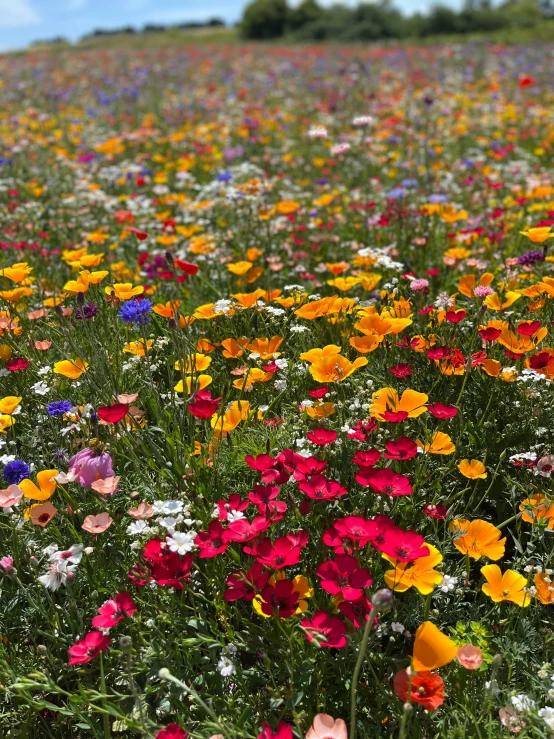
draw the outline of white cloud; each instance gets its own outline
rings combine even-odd
[[[23,27],[40,24],[41,19],[29,0],[0,0],[0,29],[6,29]]]

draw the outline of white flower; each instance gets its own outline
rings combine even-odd
[[[520,712],[527,711],[532,711],[535,707],[535,702],[528,695],[524,694],[518,694],[511,697],[511,701],[512,705],[516,711]]]
[[[538,714],[543,720],[550,730],[554,730],[554,708],[550,707],[546,707],[539,710]]]
[[[236,669],[232,661],[226,656],[222,655],[218,661],[217,666],[219,672],[223,677],[227,677],[235,673]]]
[[[393,632],[401,634],[405,631],[405,629],[404,625],[398,622],[394,622],[391,624],[391,628]]]
[[[193,550],[194,545],[194,541],[196,534],[195,532],[175,532],[170,536],[166,536],[166,542],[169,548],[172,552],[176,552],[180,555],[183,555]]]
[[[448,575],[443,575],[443,579],[439,585],[440,589],[443,593],[447,593],[455,589],[459,579]]]
[[[311,330],[307,327],[302,325],[294,325],[290,326],[290,331],[296,333],[305,332]]]
[[[67,560],[62,560],[54,562],[50,565],[46,574],[39,577],[38,579],[40,583],[50,590],[55,591],[61,587],[66,585],[68,580],[73,579],[76,566],[74,565],[70,565]]]
[[[48,374],[51,370],[51,367],[47,365],[38,370],[37,373],[40,377],[41,376]]]
[[[127,533],[132,536],[138,536],[146,533],[150,531],[150,528],[145,520],[138,520],[131,523],[127,528]]]
[[[236,521],[245,517],[244,513],[242,511],[236,510],[231,510],[228,514],[228,520],[230,523]]]
[[[173,533],[179,521],[177,518],[171,516],[167,516],[158,520],[158,523],[171,533]]]
[[[39,395],[46,395],[50,390],[49,386],[43,381],[38,381],[38,382],[31,386],[35,393]]]
[[[82,557],[83,544],[76,544],[71,546],[68,550],[58,551],[60,550],[51,548],[49,555],[49,560],[52,562],[65,561],[72,565],[76,565],[81,561]]]

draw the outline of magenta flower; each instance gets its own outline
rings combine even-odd
[[[369,570],[359,567],[356,558],[347,554],[337,554],[335,560],[329,560],[319,565],[315,574],[321,579],[321,587],[333,596],[340,595],[347,601],[355,601],[363,595],[363,589],[370,586],[372,581]]]
[[[99,452],[91,448],[85,448],[72,457],[69,464],[70,470],[73,470],[77,475],[77,480],[82,487],[86,489],[90,489],[93,482],[111,477],[114,477],[114,473],[111,456],[106,452]]]
[[[377,470],[371,468],[365,467],[360,469],[356,475],[356,481],[361,485],[368,485],[375,493],[380,494],[384,493],[390,496],[399,496],[410,495],[412,492],[412,487],[407,477],[401,474],[393,472],[390,468],[385,468]]]
[[[68,652],[70,656],[69,665],[85,664],[91,661],[101,652],[105,651],[108,647],[110,641],[109,637],[98,631],[91,631],[85,635],[84,639],[77,641],[73,646],[69,648]]]
[[[385,531],[383,537],[383,541],[378,544],[374,541],[373,544],[378,550],[401,562],[411,562],[421,557],[429,556],[429,549],[425,544],[424,537],[412,531],[404,531],[398,527],[394,527]]]
[[[92,627],[102,629],[109,629],[121,622],[127,616],[131,617],[136,613],[137,608],[128,592],[124,592],[118,594],[104,603],[98,610],[98,615],[92,619]]]

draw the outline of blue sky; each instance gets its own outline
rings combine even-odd
[[[23,47],[34,40],[49,38],[61,35],[73,40],[95,28],[128,25],[140,26],[148,22],[161,23],[174,23],[190,20],[203,20],[209,17],[218,16],[229,22],[237,21],[247,0],[0,0],[0,50]],[[407,12],[426,9],[431,4],[431,0],[399,0],[398,6]]]

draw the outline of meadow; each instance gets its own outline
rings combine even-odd
[[[0,58],[0,732],[8,739],[70,739],[136,737],[164,739],[494,739],[511,734],[546,739],[554,737],[554,557],[553,426],[554,221],[552,52],[548,44],[447,43],[428,47],[292,47],[207,43],[202,46],[34,51]]]

